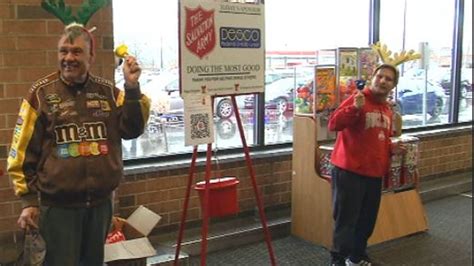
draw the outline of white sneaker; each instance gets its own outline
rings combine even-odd
[[[372,264],[372,263],[365,260],[362,260],[357,263],[352,262],[348,257],[345,261],[345,265],[348,266],[371,266]]]

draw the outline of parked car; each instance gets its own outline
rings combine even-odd
[[[402,115],[413,114],[419,114],[423,113],[423,95],[425,92],[425,84],[426,86],[426,112],[433,118],[437,118],[444,110],[447,97],[442,87],[438,84],[432,81],[426,81],[401,77],[396,89],[397,95],[396,101],[398,109]]]
[[[170,115],[183,115],[184,109],[184,104],[179,92],[179,76],[177,72],[164,72],[147,83],[146,85],[142,86],[142,91],[152,99],[152,109],[156,111],[159,116],[163,115],[169,118]],[[231,101],[229,97],[218,97],[215,101],[214,111],[219,118],[228,118],[232,116],[234,112]]]
[[[294,88],[300,87],[305,83],[303,78],[294,80],[296,79],[292,77],[285,77],[266,85],[265,88],[265,109],[276,109],[279,113],[283,113],[293,110]],[[254,95],[247,95],[244,100],[244,108],[249,109],[253,109],[255,106],[255,99]]]
[[[472,96],[472,71],[470,71],[466,70],[461,72],[460,90],[460,94],[461,98],[467,98],[470,93]],[[451,73],[445,73],[447,74],[443,75],[439,81],[440,86],[444,89],[446,95],[450,95],[452,90]]]
[[[277,73],[275,73],[268,71],[265,75],[265,83],[266,85],[274,82],[282,78],[282,75]]]
[[[141,86],[141,91],[151,99],[151,108],[157,115],[161,115],[169,113],[183,112],[183,107],[182,100],[179,94],[179,90],[175,89],[177,79],[178,75],[174,73],[167,72],[154,77],[153,79],[146,84]]]
[[[440,67],[430,69],[426,74],[424,69],[411,69],[407,70],[404,74],[405,77],[411,79],[415,79],[423,81],[427,78],[433,82],[439,84],[443,88],[446,95],[449,96],[452,90],[451,73],[451,68]],[[463,68],[461,72],[460,93],[461,98],[467,98],[471,94],[472,96],[472,69]],[[425,75],[428,74],[428,77]]]

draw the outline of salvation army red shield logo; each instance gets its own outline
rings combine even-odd
[[[190,52],[196,55],[201,59],[206,55],[210,53],[215,47],[216,43],[216,36],[214,14],[214,10],[206,10],[199,6],[196,9],[185,7],[186,16],[185,37],[185,45]]]

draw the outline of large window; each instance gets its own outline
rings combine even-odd
[[[462,64],[460,78],[460,90],[459,113],[459,122],[468,121],[472,121],[472,90],[473,68],[472,59],[473,59],[472,48],[472,0],[466,0],[465,3],[464,13],[463,34],[463,45]]]
[[[403,115],[405,128],[445,124],[449,123],[450,99],[454,87],[451,81],[453,50],[454,0],[433,1],[425,0],[405,0],[401,1],[379,0],[354,1],[350,0],[322,1],[292,0],[290,5],[284,1],[266,1],[265,8],[266,64],[265,93],[261,95],[243,95],[236,98],[247,142],[251,146],[268,146],[293,142],[293,100],[296,88],[312,81],[314,66],[318,61],[318,51],[322,49],[334,49],[340,47],[369,47],[369,37],[370,4],[380,2],[380,40],[395,51],[413,49],[424,53],[426,59],[422,62],[411,62],[400,66],[402,77],[396,92],[396,98]],[[129,46],[130,53],[138,57],[143,69],[141,81],[142,91],[152,98],[152,113],[145,133],[139,139],[123,142],[124,158],[131,159],[189,153],[192,147],[184,147],[183,102],[179,95],[178,62],[178,0],[157,1],[153,0],[135,0],[132,5],[128,1],[114,0],[113,5],[114,29],[114,41],[116,46],[123,43]],[[241,147],[235,116],[229,97],[220,97],[214,101],[216,147],[221,150]],[[472,10],[472,1],[466,1],[464,22],[463,75],[468,82],[461,94],[464,100],[459,101],[459,121],[472,121]],[[115,78],[117,86],[124,86],[121,70],[117,69]],[[255,2],[250,0],[238,0],[233,2]]]
[[[264,95],[237,96],[237,102],[248,145],[291,143],[293,134],[293,103],[294,89],[311,80],[313,67],[317,50],[339,46],[354,47],[366,47],[368,43],[368,11],[369,1],[359,1],[317,2],[301,0],[294,0],[291,5],[277,1],[270,1],[265,5],[266,21],[266,41],[267,61],[266,78],[266,90]],[[141,81],[142,91],[152,98],[152,113],[145,134],[136,140],[125,141],[123,147],[124,157],[128,159],[191,152],[190,148],[184,146],[183,113],[183,100],[179,97],[178,68],[178,1],[135,0],[132,6],[126,1],[113,1],[114,23],[114,39],[116,46],[123,43],[129,46],[130,53],[136,56],[142,64],[143,70]],[[233,111],[228,97],[214,99],[216,146],[220,149],[242,147]],[[121,69],[117,69],[115,78],[118,87],[122,86]],[[264,97],[263,106],[258,105],[260,97]],[[130,14],[138,14],[129,20]],[[354,18],[349,24],[347,18]]]
[[[412,49],[421,53],[424,59],[407,63],[400,66],[401,77],[395,93],[398,105],[403,117],[403,124],[404,128],[443,124],[449,123],[453,91],[455,87],[452,81],[453,41],[455,16],[454,1],[405,0],[398,1],[382,0],[380,16],[380,41],[387,44],[393,51],[408,50]],[[465,120],[472,120],[472,105],[468,99],[468,88],[472,88],[472,78],[462,81],[466,83],[462,89],[459,114]],[[464,45],[469,47],[472,42],[472,38]],[[472,69],[468,75],[472,77]],[[473,17],[466,12],[467,17]]]
[[[266,14],[266,51],[267,55],[266,72],[268,76],[276,76],[278,80],[266,86],[265,95],[265,129],[264,133],[265,145],[292,142],[293,138],[293,100],[295,93],[295,89],[311,82],[313,78],[314,65],[318,62],[317,51],[325,49],[333,49],[339,47],[367,47],[369,38],[369,0],[359,1],[344,0],[338,1],[318,1],[294,0],[289,4],[283,1],[267,1],[265,6]]]

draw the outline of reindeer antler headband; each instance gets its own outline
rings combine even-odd
[[[416,60],[421,58],[421,54],[417,53],[413,50],[409,50],[408,52],[404,51],[400,52],[400,54],[396,53],[391,57],[392,53],[387,47],[385,44],[383,46],[380,42],[376,42],[378,43],[372,45],[372,49],[378,54],[380,59],[382,63],[391,65],[396,67],[396,66],[412,60]]]
[[[100,9],[106,6],[110,3],[110,0],[86,0],[82,2],[77,13],[77,17],[73,15],[71,7],[65,5],[64,0],[42,0],[41,7],[59,19],[65,26],[65,32],[72,28],[78,27],[89,36],[90,40],[90,51],[91,55],[95,55],[95,41],[92,33],[96,28],[94,27],[90,29],[85,28],[85,26],[94,13]]]
[[[64,0],[42,0],[41,7],[62,21],[64,25],[69,25],[76,22],[76,25],[84,27],[95,12],[109,4],[111,0],[87,0],[83,1],[78,10],[77,15],[73,15],[71,7],[65,5]]]

